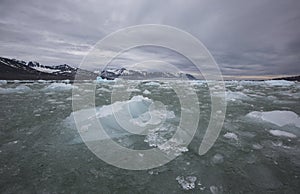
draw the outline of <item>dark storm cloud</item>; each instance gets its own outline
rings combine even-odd
[[[164,24],[174,26],[191,33],[206,45],[218,63],[224,75],[261,75],[300,74],[300,2],[296,0],[275,1],[271,0],[254,0],[250,1],[242,0],[211,0],[185,1],[181,0],[165,1],[107,1],[87,0],[83,1],[75,0],[64,1],[56,0],[52,2],[31,0],[24,1],[8,0],[1,0],[0,5],[0,45],[1,56],[12,57],[27,60],[36,60],[46,64],[55,64],[68,63],[74,65],[78,65],[82,59],[97,41],[112,32],[121,28],[133,25],[151,23]],[[193,69],[182,61],[181,68]],[[153,53],[148,53],[150,57]]]

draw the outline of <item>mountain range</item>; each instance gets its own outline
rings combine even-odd
[[[0,80],[67,80],[65,79],[72,80],[76,79],[79,80],[94,80],[98,78],[96,77],[101,77],[102,79],[113,80],[119,77],[126,79],[150,79],[154,78],[167,79],[179,79],[186,78],[192,80],[196,79],[193,75],[181,73],[156,72],[152,72],[133,70],[128,70],[124,68],[116,69],[106,69],[98,73],[78,68],[72,67],[66,64],[54,66],[49,66],[43,65],[37,62],[31,61],[27,62],[20,60],[0,57]]]
[[[74,80],[76,74],[76,79],[87,80],[91,79],[95,79],[98,75],[92,72],[78,68],[74,68],[66,64],[62,65],[54,66],[46,66],[39,64],[41,63],[29,61],[28,63],[19,60],[0,57],[0,79],[3,80],[64,80],[68,79],[69,80]]]
[[[135,70],[129,70],[124,68],[114,69],[109,69],[107,68],[102,71],[98,73],[86,70],[79,68],[75,68],[70,66],[66,64],[54,66],[43,65],[37,62],[33,61],[26,62],[21,60],[0,57],[0,80],[75,80],[95,80],[100,77],[103,79],[113,80],[119,77],[126,79],[153,79],[157,78],[162,79],[183,79],[196,80],[197,78],[190,74],[184,73],[157,72],[151,72]],[[287,77],[275,78],[277,80],[300,81],[300,76],[295,76],[291,77]]]

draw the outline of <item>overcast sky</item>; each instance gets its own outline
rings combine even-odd
[[[300,74],[300,0],[169,0],[158,1],[128,0],[113,1],[87,0],[71,0],[67,1],[59,0],[46,1],[30,0],[0,0],[0,55],[25,60],[35,60],[48,65],[56,65],[66,63],[77,66],[92,46],[107,35],[121,28],[141,24],[162,24],[174,26],[190,33],[204,43],[218,63],[224,75],[245,76],[295,74]]]

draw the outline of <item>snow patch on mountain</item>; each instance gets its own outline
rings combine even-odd
[[[40,67],[32,67],[32,68],[42,72],[49,73],[60,72],[60,70],[53,69]]]

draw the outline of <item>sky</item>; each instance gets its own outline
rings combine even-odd
[[[0,0],[0,56],[14,58],[29,61],[37,61],[46,65],[56,65],[66,63],[77,67],[97,42],[113,32],[126,27],[143,24],[158,24],[169,25],[187,32],[201,41],[210,52],[216,61],[223,75],[230,77],[258,77],[282,75],[296,75],[300,73],[300,0],[294,0],[172,0],[161,1],[157,0],[121,0],[117,1],[85,0],[54,0],[50,1],[28,0],[24,1],[10,0]],[[147,55],[148,51],[140,53],[133,51],[131,57]],[[181,68],[187,68],[188,64],[180,63]],[[145,51],[150,49],[141,49]]]

